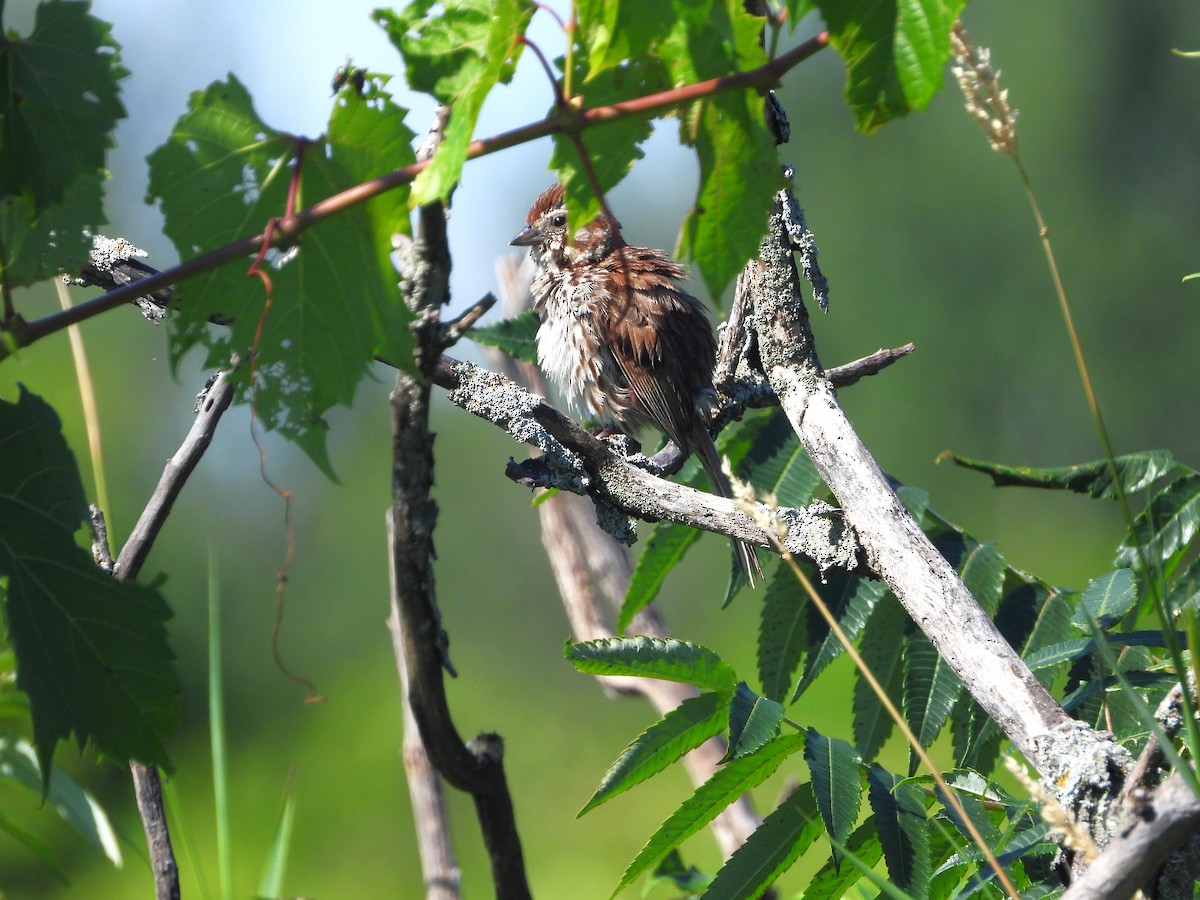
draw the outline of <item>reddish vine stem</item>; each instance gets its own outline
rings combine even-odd
[[[295,163],[289,184],[284,217],[271,219],[264,230],[261,248],[246,273],[247,277],[257,276],[263,283],[265,298],[251,345],[249,372],[251,403],[250,434],[258,455],[261,478],[268,487],[280,496],[284,504],[283,524],[285,535],[285,555],[277,570],[276,601],[275,616],[271,638],[271,651],[277,670],[288,680],[305,688],[308,692],[307,703],[324,700],[311,680],[292,671],[283,661],[279,641],[282,628],[288,571],[295,556],[295,541],[291,518],[293,494],[273,480],[269,474],[266,449],[256,428],[258,417],[257,353],[261,343],[267,319],[273,304],[273,281],[261,265],[273,243],[272,236],[281,223],[293,217],[298,200],[304,152],[312,142],[304,138],[295,138]]]
[[[339,212],[413,180],[430,162],[422,160],[346,189],[280,221],[273,236],[263,232],[226,244],[134,285],[127,285],[93,299],[12,329],[11,338],[17,348],[27,346],[44,337],[129,302],[142,295],[172,285],[233,260],[255,253],[269,240],[276,246],[290,245],[305,230]],[[622,102],[558,115],[488,138],[476,140],[468,145],[467,159],[485,156],[550,134],[578,132],[593,125],[637,115],[647,115],[726,91],[774,86],[782,75],[829,44],[829,32],[822,32],[788,52],[754,70],[716,78]],[[0,346],[0,360],[12,351],[6,346]]]

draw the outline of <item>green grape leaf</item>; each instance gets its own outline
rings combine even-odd
[[[580,816],[665,769],[686,754],[723,730],[728,720],[729,695],[710,691],[686,699],[676,708],[670,711],[633,741],[604,775],[595,793],[577,815]]]
[[[171,317],[171,355],[173,366],[195,345],[205,346],[207,367],[227,366],[233,354],[245,358],[256,348],[256,413],[265,426],[296,442],[327,474],[333,475],[325,444],[325,412],[338,403],[348,405],[375,355],[388,352],[398,364],[411,363],[409,314],[396,289],[397,276],[386,257],[393,231],[407,231],[407,220],[398,215],[395,197],[355,206],[307,230],[297,244],[285,251],[269,250],[262,266],[274,286],[269,309],[262,281],[244,276],[249,260],[212,269],[184,283],[178,314]],[[367,97],[355,100],[342,93],[334,107],[329,138],[318,145],[269,129],[259,118],[244,87],[233,76],[191,96],[188,112],[178,120],[168,141],[151,154],[149,198],[160,198],[168,234],[185,260],[258,231],[286,210],[289,187],[299,157],[298,204],[310,205],[355,184],[371,170],[382,170],[410,157],[402,113],[373,80]],[[212,330],[207,324],[213,316],[230,323],[228,329]]]
[[[471,328],[467,335],[478,343],[493,346],[517,360],[537,365],[537,353],[536,336],[539,326],[538,315],[532,311],[527,311],[486,326],[478,326]]]
[[[667,36],[675,19],[675,10],[671,0],[580,0],[576,5],[577,26],[575,36],[591,65],[587,73],[588,81],[608,69],[626,61],[635,64],[645,59],[652,47]],[[590,98],[590,88],[586,84],[582,88],[587,106],[599,105]]]
[[[0,279],[10,289],[38,283],[63,272],[78,273],[86,263],[92,246],[92,238],[107,221],[103,213],[103,188],[100,172],[82,174],[68,188],[60,200],[36,214],[30,198],[10,195],[0,200]]]
[[[783,707],[779,702],[759,695],[752,691],[745,682],[739,682],[731,700],[729,711],[729,732],[728,749],[722,761],[726,762],[755,752],[778,735],[783,715]]]
[[[17,404],[0,401],[0,576],[7,579],[4,605],[9,634],[17,659],[18,686],[30,697],[34,737],[43,778],[48,778],[57,742],[74,734],[81,743],[92,742],[100,753],[119,762],[136,761],[169,768],[164,739],[179,720],[179,682],[163,627],[171,612],[157,591],[129,582],[119,582],[100,570],[73,537],[88,513],[76,463],[62,435],[57,415],[44,401],[22,388]]]
[[[773,142],[764,122],[760,97],[750,92],[733,92],[715,96],[701,104],[700,125],[692,137],[700,164],[700,185],[697,199],[681,230],[680,250],[699,265],[706,285],[714,299],[718,299],[750,258],[756,255],[760,238],[767,230],[767,211],[776,191],[784,185]]]
[[[919,898],[927,894],[931,872],[930,845],[930,829],[920,788],[914,784],[905,782],[898,776],[890,774],[877,764],[868,769],[868,801],[875,816],[877,828],[891,880],[911,896]]]
[[[780,701],[785,699],[806,646],[807,632],[807,595],[789,567],[780,564],[769,581],[763,599],[757,648],[758,671],[764,695]]]
[[[117,82],[129,73],[120,63],[119,46],[111,37],[109,24],[90,16],[87,2],[48,2],[37,4],[34,29],[28,37],[7,36],[0,45],[0,196],[21,196],[29,202],[29,218],[35,220],[46,209],[61,202],[79,177],[99,178],[117,121],[127,115],[118,97]]]
[[[1035,488],[1067,490],[1103,499],[1114,499],[1116,494],[1107,461],[1101,460],[1070,466],[1050,468],[1036,468],[1021,466],[1011,466],[948,454],[949,458],[958,466],[988,474],[996,486],[1019,486]],[[1122,489],[1127,494],[1143,490],[1178,467],[1172,454],[1166,450],[1151,450],[1116,457],[1114,461]]]
[[[623,179],[635,162],[645,156],[640,146],[651,135],[653,128],[649,117],[630,116],[590,128],[574,135],[585,147],[591,169],[601,190],[607,193]],[[553,149],[549,165],[563,185],[568,216],[568,229],[572,232],[594,220],[601,210],[595,187],[579,154],[571,135],[559,133],[552,135]],[[660,67],[654,66],[652,60],[644,59],[634,67],[608,69],[583,86],[585,104],[590,107],[605,106],[666,87]]]
[[[447,198],[459,180],[482,104],[494,86],[510,81],[523,44],[519,41],[536,7],[521,0],[464,0],[448,5],[431,0],[415,0],[399,12],[380,8],[373,12],[373,20],[387,31],[388,37],[403,57],[408,84],[415,90],[433,95],[438,101],[451,107],[450,117],[431,164],[413,181],[412,205],[422,205]]]
[[[861,131],[870,132],[892,119],[926,107],[933,95],[944,83],[943,68],[950,55],[949,32],[966,0],[901,0],[882,4],[874,0],[817,0],[816,5],[830,31],[831,44],[843,58],[847,69],[846,98]]]
[[[861,761],[853,747],[841,740],[824,736],[811,727],[806,732],[804,756],[810,770],[812,789],[826,829],[833,840],[841,844],[847,839],[858,817],[861,797]]]
[[[565,654],[578,671],[588,674],[640,676],[693,684],[700,689],[731,693],[737,682],[735,671],[715,653],[707,648],[680,640],[635,636],[566,644]]]
[[[777,738],[753,754],[733,761],[718,770],[705,784],[698,787],[688,799],[667,818],[629,865],[611,896],[615,896],[641,874],[654,866],[672,850],[701,829],[740,796],[769,778],[789,756],[804,747],[805,735],[791,734]]]
[[[761,896],[813,843],[823,831],[811,793],[803,787],[792,793],[777,807],[733,854],[718,873],[704,894],[706,900],[751,900]]]

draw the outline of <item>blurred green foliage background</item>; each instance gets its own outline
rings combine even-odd
[[[933,463],[941,449],[1010,463],[1057,465],[1100,457],[1028,205],[1011,162],[991,154],[951,84],[926,112],[862,137],[841,102],[842,64],[830,50],[790,73],[781,94],[794,135],[780,155],[797,166],[797,187],[833,287],[831,311],[813,323],[826,365],[912,340],[918,351],[885,374],[842,392],[842,401],[882,466],[900,480],[929,489],[932,507],[983,539],[997,542],[1012,564],[1074,589],[1106,570],[1121,529],[1116,510],[1077,497],[991,489],[982,477]],[[297,558],[290,572],[281,648],[289,666],[317,683],[326,702],[313,705],[275,669],[269,650],[276,570],[285,552],[281,501],[261,482],[245,409],[233,410],[181,499],[144,572],[166,574],[172,639],[185,681],[183,725],[170,744],[183,808],[175,811],[196,850],[204,885],[183,861],[185,896],[215,896],[216,874],[205,690],[206,556],[217,555],[223,610],[237,896],[256,888],[290,768],[296,767],[297,819],[287,891],[316,898],[423,896],[400,760],[399,694],[388,632],[384,514],[389,501],[388,372],[381,368],[350,408],[332,417],[331,456],[342,483],[330,484],[292,447],[267,439],[271,476],[294,494]],[[1194,467],[1200,460],[1194,393],[1200,325],[1200,283],[1180,279],[1200,267],[1200,63],[1169,52],[1200,47],[1195,4],[1069,0],[1003,4],[979,0],[964,15],[976,44],[990,47],[1019,116],[1019,143],[1047,219],[1117,453],[1163,446]],[[612,702],[561,659],[568,629],[543,557],[529,495],[502,477],[506,460],[527,450],[438,398],[439,598],[459,676],[448,688],[461,733],[500,731],[534,890],[541,896],[606,896],[628,860],[690,786],[674,771],[575,821],[602,772],[653,715],[635,701]],[[146,248],[159,268],[175,261],[155,210],[144,205],[145,155],[163,140],[190,92],[233,69],[273,126],[315,136],[329,111],[329,77],[348,55],[374,71],[397,72],[400,62],[367,17],[374,3],[95,0],[93,13],[112,22],[130,75],[122,94],[129,113],[110,156],[109,231]],[[126,308],[83,326],[100,402],[114,541],[122,541],[188,426],[204,373],[189,359],[175,380],[166,365],[166,337]],[[0,784],[0,811],[49,840],[71,882],[69,887],[15,841],[0,835],[0,888],[6,897],[146,897],[152,890],[126,771],[64,746],[58,759],[94,790],[128,838],[126,867],[117,871],[27,794]],[[495,287],[492,266],[549,176],[545,140],[469,164],[451,216],[454,312]],[[667,584],[661,608],[675,635],[714,647],[752,681],[757,596],[746,592],[725,612],[717,610],[727,564],[725,541],[708,536]],[[667,119],[612,202],[634,242],[670,247],[695,189],[696,171]],[[12,399],[19,381],[54,404],[91,488],[77,388],[65,335],[54,336],[0,366],[0,395]],[[488,101],[480,131],[492,134],[540,118],[552,97],[533,59],[524,59],[516,81]],[[468,898],[492,895],[471,804],[451,795],[451,815]],[[789,713],[799,722],[848,737],[848,696],[829,689]],[[407,97],[399,77],[392,84],[416,131],[431,119],[428,99]],[[53,290],[34,290],[16,299],[27,319],[54,309]],[[686,845],[688,859],[713,868],[717,856],[706,833]],[[9,2],[5,26],[27,30],[33,2]],[[550,56],[563,46],[547,18],[533,34]],[[759,796],[766,809],[782,784],[776,778]]]

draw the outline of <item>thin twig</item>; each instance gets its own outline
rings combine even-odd
[[[577,132],[592,125],[633,116],[648,115],[718,93],[740,89],[772,87],[789,70],[828,45],[829,33],[823,32],[758,69],[680,87],[617,104],[576,111],[561,111],[543,120],[488,138],[474,141],[468,146],[467,159],[478,158],[551,134]],[[16,347],[23,347],[64,328],[161,289],[166,288],[225,263],[258,253],[268,236],[267,229],[209,251],[151,277],[27,324],[13,318],[11,336]],[[412,181],[431,161],[421,160],[338,193],[279,221],[272,238],[272,246],[283,247],[292,245],[302,232],[336,213]],[[6,343],[0,345],[0,360],[12,352]]]
[[[402,746],[405,774],[413,817],[427,900],[458,900],[461,896],[461,875],[450,838],[449,826],[441,780],[431,762],[418,728],[409,699],[409,675],[406,667],[394,555],[389,570],[391,589],[390,613],[387,622],[392,638],[402,690],[403,741]],[[394,544],[395,532],[392,515],[390,510],[386,522],[389,549]]]
[[[221,417],[232,401],[235,388],[228,372],[220,372],[207,386],[198,403],[196,420],[180,448],[167,462],[163,474],[116,562],[113,573],[119,580],[132,579],[136,577],[184,484],[208,447]]]

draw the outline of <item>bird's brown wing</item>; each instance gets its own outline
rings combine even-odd
[[[699,302],[679,289],[672,279],[683,275],[679,265],[658,251],[630,247],[622,268],[614,268],[612,281],[624,288],[620,306],[610,320],[608,342],[618,367],[624,375],[638,408],[658,425],[680,448],[693,449],[696,420],[695,395],[709,384],[715,356],[715,342],[706,316]],[[670,370],[664,360],[672,360]]]

